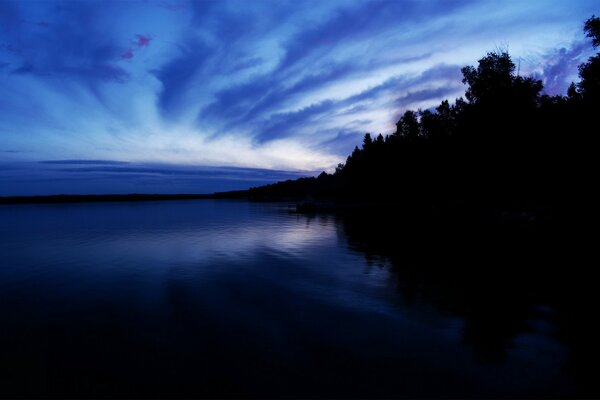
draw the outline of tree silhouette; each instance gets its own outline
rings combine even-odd
[[[373,141],[370,134],[368,133],[366,133],[363,140],[363,149],[366,150],[370,149],[373,143]]]
[[[581,80],[577,86],[582,96],[586,101],[595,103],[596,105],[600,99],[600,53],[592,57],[585,63],[579,67],[579,73]],[[587,20],[584,26],[584,31],[586,32],[586,36],[591,38],[593,46],[596,47],[600,46],[600,18],[594,16]]]
[[[478,103],[486,101],[494,101],[498,96],[505,97],[512,86],[514,75],[515,66],[507,52],[494,53],[490,51],[487,56],[479,60],[477,69],[471,66],[465,67],[461,69],[463,76],[462,82],[468,85],[465,96],[470,103]]]
[[[474,65],[462,68],[465,97],[456,99],[453,104],[446,99],[435,108],[419,111],[405,110],[396,124],[396,130],[390,135],[379,135],[374,139],[366,133],[361,148],[356,147],[343,164],[338,165],[334,174],[300,181],[292,191],[294,184],[287,182],[249,190],[252,197],[268,197],[288,191],[299,196],[326,197],[341,202],[393,202],[413,215],[434,210],[452,210],[475,215],[490,215],[502,210],[509,213],[548,210],[566,217],[571,207],[582,211],[593,176],[593,134],[600,95],[600,54],[592,57],[580,67],[580,82],[570,86],[567,96],[542,96],[542,81],[517,74],[514,62],[506,51],[489,52]],[[584,31],[596,47],[600,42],[600,19],[594,16],[585,22]]]
[[[593,46],[596,47],[600,46],[600,18],[594,15],[586,21],[584,25],[584,31],[587,37],[591,38]]]
[[[406,138],[410,140],[417,140],[419,133],[419,123],[417,118],[417,114],[411,110],[407,110],[401,118],[396,124],[397,128],[395,135]]]

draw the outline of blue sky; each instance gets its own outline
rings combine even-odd
[[[600,12],[596,1],[579,0],[478,1],[470,0],[279,1],[273,0],[209,1],[158,0],[122,1],[0,1],[0,195],[66,193],[201,192],[242,188],[332,169],[359,143],[365,132],[390,134],[403,110],[432,107],[445,98],[452,100],[464,93],[460,71],[461,66],[472,65],[488,51],[507,48],[523,74],[532,74],[544,80],[548,93],[564,93],[569,83],[577,78],[577,66],[593,53],[581,30],[584,20]]]

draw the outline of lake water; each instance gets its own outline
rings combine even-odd
[[[577,394],[577,379],[569,368],[572,349],[561,339],[554,306],[532,300],[525,303],[497,298],[515,289],[496,287],[490,296],[485,286],[477,296],[485,300],[468,303],[465,292],[431,270],[423,277],[411,243],[399,240],[390,254],[369,243],[369,228],[346,217],[329,215],[300,215],[289,212],[288,205],[205,200],[154,202],[0,206],[0,396],[157,396],[180,397],[420,397],[553,397]],[[443,264],[446,256],[438,253],[434,262]],[[404,252],[412,257],[396,257]]]

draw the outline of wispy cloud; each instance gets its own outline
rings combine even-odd
[[[133,49],[127,49],[121,54],[121,58],[127,60],[129,60],[133,58]]]
[[[44,160],[39,163],[46,164],[71,165],[123,165],[130,164],[127,162],[111,160]]]
[[[588,41],[578,40],[572,43],[567,47],[563,47],[551,50],[544,59],[545,63],[541,67],[540,73],[544,84],[544,91],[549,94],[553,95],[558,94],[564,94],[571,83],[577,80],[577,67],[584,62],[594,53],[591,45]]]
[[[500,3],[492,0],[428,1],[346,0],[281,2],[236,0],[220,1],[152,0],[132,2],[90,0],[85,2],[23,2],[3,0],[0,7],[0,138],[7,149],[23,149],[23,153],[2,153],[5,159],[56,160],[39,166],[67,165],[118,167],[114,164],[84,164],[90,160],[191,165],[204,165],[303,171],[330,169],[345,158],[366,131],[389,133],[405,108],[430,108],[446,97],[452,99],[464,93],[459,67],[476,62],[486,52],[506,42],[514,57],[526,60],[521,72],[535,72],[544,79],[548,93],[562,93],[577,74],[577,64],[586,59],[589,51],[580,24],[598,8],[593,0],[581,0],[574,4],[538,0]]]

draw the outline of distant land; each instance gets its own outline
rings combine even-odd
[[[73,203],[96,202],[121,202],[144,201],[173,200],[189,200],[215,198],[217,195],[203,194],[114,194],[106,195],[55,195],[33,196],[10,196],[0,197],[0,204],[33,204],[56,203]]]
[[[260,198],[252,195],[254,188],[247,190],[243,190],[223,192],[217,192],[210,194],[141,194],[137,193],[129,194],[105,194],[91,195],[87,194],[83,195],[77,194],[45,195],[27,196],[0,196],[0,204],[41,204],[64,203],[114,202],[128,202],[151,201],[182,200],[217,199],[253,199],[260,200]],[[262,200],[278,200],[274,198],[268,199],[264,198]]]

